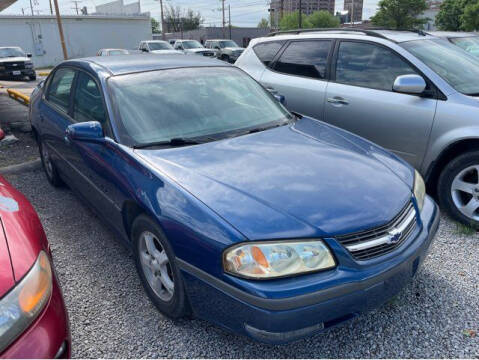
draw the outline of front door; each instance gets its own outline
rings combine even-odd
[[[381,45],[360,41],[341,41],[336,54],[330,81],[327,87],[325,111],[325,121],[345,129],[370,140],[394,152],[403,158],[416,168],[420,168],[426,149],[436,109],[437,99],[430,97],[397,93],[392,91],[393,83],[397,76],[408,74],[417,74],[416,70],[405,60],[393,51]]]

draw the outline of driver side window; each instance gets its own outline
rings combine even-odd
[[[77,79],[74,97],[74,102],[73,117],[76,122],[98,121],[103,125],[106,119],[106,115],[102,99],[102,95],[95,81],[90,76],[83,72],[79,72]]]

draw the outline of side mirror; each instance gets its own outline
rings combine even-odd
[[[415,74],[408,75],[402,75],[397,77],[394,82],[393,87],[393,91],[400,93],[411,94],[422,94],[426,88],[426,83],[424,79],[420,76]]]
[[[96,142],[100,140],[104,139],[104,133],[102,127],[100,123],[96,121],[85,122],[72,124],[67,127],[66,132],[66,138],[69,140],[74,140],[90,142]]]
[[[149,52],[149,50],[145,48],[142,48],[141,51],[144,52]]]
[[[285,96],[277,94],[273,94],[274,98],[279,102],[284,105],[285,105],[286,101]]]
[[[28,53],[26,54],[28,58],[31,58],[32,57],[32,53]]]

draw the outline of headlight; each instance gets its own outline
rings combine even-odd
[[[4,298],[0,300],[0,353],[24,331],[36,318],[40,314],[50,297],[52,290],[52,271],[48,257],[45,252],[41,251],[34,265],[27,274]]]
[[[262,279],[269,279],[307,273],[331,268],[336,265],[335,261],[328,247],[320,240],[289,240],[287,241],[270,241],[246,243],[234,246],[224,252],[224,267],[225,271],[233,275],[247,278]]]
[[[414,195],[416,199],[419,210],[421,211],[423,207],[426,193],[426,190],[424,181],[421,175],[415,170],[414,189]]]

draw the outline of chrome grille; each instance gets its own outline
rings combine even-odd
[[[376,228],[356,233],[338,236],[336,238],[353,256],[356,260],[365,260],[380,256],[392,251],[400,246],[412,233],[416,227],[417,223],[416,218],[416,211],[411,201],[394,219],[387,224]]]
[[[5,63],[1,64],[0,65],[4,65],[6,70],[9,70],[13,71],[17,70],[21,70],[25,69],[25,62],[3,62]]]

